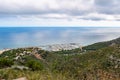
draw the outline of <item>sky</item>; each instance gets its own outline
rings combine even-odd
[[[9,48],[19,48],[24,47],[39,46],[44,45],[59,44],[74,43],[78,43],[82,46],[88,45],[91,44],[98,42],[111,40],[120,37],[120,28],[118,27],[101,27],[103,28],[99,27],[11,27],[13,28],[6,27],[2,28],[0,28],[0,49]]]
[[[79,26],[90,26],[95,27],[93,26],[106,27],[114,27],[112,26],[119,27],[120,25],[120,0],[0,0],[0,25],[1,27],[8,26],[6,27],[15,26],[36,26]]]
[[[119,37],[120,33],[120,0],[0,0],[0,49],[7,48],[19,47],[28,46],[44,45],[48,44],[67,43],[73,42],[75,43],[79,43],[82,45],[86,45],[91,44],[96,42],[110,40]]]

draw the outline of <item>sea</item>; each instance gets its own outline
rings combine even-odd
[[[0,27],[0,50],[5,49],[19,48],[24,47],[28,47],[37,46],[46,45],[57,44],[74,43],[79,43],[84,46],[87,45],[92,44],[96,42],[111,40],[115,38],[120,37],[120,28],[118,27]]]

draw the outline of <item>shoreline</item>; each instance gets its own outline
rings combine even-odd
[[[9,50],[11,49],[2,49],[4,50],[0,50],[0,55],[4,52]]]

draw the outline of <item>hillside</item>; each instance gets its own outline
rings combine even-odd
[[[0,74],[1,78],[8,80],[12,80],[12,79],[21,77],[25,77],[29,80],[38,80],[36,79],[45,80],[47,79],[52,80],[98,80],[96,79],[103,80],[119,80],[120,78],[120,45],[114,45],[112,46],[111,46],[94,51],[83,52],[85,53],[83,54],[82,55],[80,51],[79,53],[79,49],[68,51],[70,50],[66,51],[50,52],[42,50],[38,48],[23,48],[15,49],[7,51],[0,55]],[[69,54],[69,52],[73,53],[77,53],[79,54],[71,55],[64,55],[64,53]],[[19,75],[16,75],[16,71],[17,73]],[[19,58],[17,57],[20,56]],[[40,57],[35,57],[38,56]],[[6,68],[8,69],[5,69]],[[47,78],[44,78],[45,77]],[[41,78],[43,79],[40,79]]]
[[[120,38],[119,38],[112,40],[108,41],[95,43],[87,46],[83,47],[84,50],[97,50],[105,47],[112,46],[118,44],[120,44]]]

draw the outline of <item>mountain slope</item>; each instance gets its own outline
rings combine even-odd
[[[113,40],[102,42],[94,43],[94,44],[83,47],[84,50],[95,50],[100,49],[105,47],[112,46],[116,44],[120,44],[120,37],[118,38]]]
[[[52,74],[52,76],[59,73],[64,74],[61,76],[68,76],[72,78],[74,78],[74,80],[109,80],[119,80],[120,78],[119,73],[120,75],[120,45],[115,45],[111,46],[94,51],[89,51],[84,53],[86,54],[82,54],[72,55],[64,56],[64,51],[54,52],[47,52],[39,50],[38,52],[44,60],[44,61],[39,58],[40,57],[36,57],[33,55],[32,55],[27,54],[22,57],[16,61],[16,60],[14,61],[14,59],[16,56],[17,54],[18,56],[22,53],[23,53],[28,50],[29,51],[32,49],[23,49],[25,48],[4,52],[0,57],[0,63],[2,58],[5,60],[7,59],[10,60],[9,64],[10,62],[11,64],[7,66],[11,66],[16,64],[20,66],[25,66],[29,68],[30,73],[32,73],[31,72],[35,75],[36,72],[43,70],[47,72],[50,70]],[[23,73],[27,71],[24,71],[20,74],[24,74],[25,77],[26,76],[30,74],[25,74]],[[4,77],[9,76],[9,71],[8,74]],[[38,77],[34,79],[36,80],[40,78]],[[30,76],[30,80],[32,80],[31,76]],[[11,63],[11,62],[12,60],[14,63]],[[36,56],[40,56],[37,54]],[[13,71],[16,69],[12,69]],[[43,79],[41,80],[45,80],[47,79]],[[2,69],[2,66],[0,65],[1,67]],[[1,75],[4,76],[4,74]],[[34,52],[36,51],[31,51]],[[48,79],[51,80],[53,79]],[[35,71],[33,72],[31,71]],[[9,78],[7,79],[9,80]],[[63,78],[62,80],[64,80]],[[62,54],[59,54],[60,53]],[[45,75],[45,72],[44,73]],[[12,76],[12,73],[11,74]]]
[[[120,45],[114,45],[112,46],[111,46],[94,51],[90,51],[83,53],[85,54],[68,55],[66,56],[62,54],[60,54],[56,52],[47,52],[39,50],[38,52],[41,56],[42,59],[44,59],[44,61],[40,59],[38,59],[33,55],[31,55],[27,54],[22,57],[16,61],[16,60],[14,61],[14,57],[15,59],[16,55],[21,55],[19,54],[26,52],[24,51],[29,51],[34,49],[27,49],[21,48],[23,49],[17,49],[10,51],[5,52],[1,55],[0,56],[0,63],[1,64],[1,60],[2,58],[5,60],[10,60],[10,62],[7,61],[7,64],[10,63],[10,65],[5,65],[9,67],[16,64],[20,66],[21,65],[29,68],[30,73],[34,74],[35,77],[36,72],[38,75],[38,71],[42,72],[42,70],[46,71],[42,73],[45,73],[49,71],[52,77],[53,78],[48,80],[52,80],[54,79],[53,75],[60,73],[62,74],[61,78],[62,77],[66,76],[69,80],[73,79],[71,80],[98,80],[96,79],[103,80],[120,80],[120,75],[119,77],[120,71]],[[8,71],[8,73],[3,74],[4,71],[2,71],[1,73],[0,71],[1,76],[5,77],[5,79],[7,75],[8,77],[7,79],[9,80],[9,72],[11,71]],[[32,74],[27,73],[27,71],[22,71],[22,73],[20,74],[24,74],[25,77]],[[29,76],[29,80],[33,80],[33,78],[30,76]],[[13,70],[12,72],[16,72],[16,70],[17,69],[11,69]],[[36,77],[38,78],[34,78],[34,80],[36,80],[40,78],[41,77]],[[12,60],[14,63],[11,63]],[[20,72],[19,69],[17,72]],[[45,80],[47,79],[43,79],[41,80]],[[1,67],[2,69],[2,66],[0,65]],[[12,76],[13,73],[11,73]],[[34,52],[36,51],[31,51]],[[62,80],[64,80],[63,78]],[[5,62],[6,64],[6,61]]]
[[[50,76],[50,78],[46,79],[41,79],[42,80],[54,80],[56,73],[57,75],[62,74],[60,77],[57,77],[57,80],[98,80],[120,80],[120,41],[119,43],[120,38],[117,39],[105,42],[96,43],[95,45],[92,45],[93,47],[90,46],[91,49],[95,48],[97,48],[92,51],[90,51],[82,52],[84,54],[80,54],[81,52],[81,50],[79,49],[56,51],[50,51],[50,52],[42,50],[41,49],[36,47],[28,48],[23,48],[15,49],[7,51],[0,55],[0,75],[1,75],[3,79],[9,80],[14,78],[16,78],[15,71],[16,72],[20,72],[18,76],[19,78],[21,74],[25,76],[25,77],[29,75],[29,77],[26,77],[30,80],[36,80],[40,79],[40,77],[40,76],[35,77],[37,76],[35,75],[41,74],[42,76],[46,76],[45,75]],[[17,69],[17,71],[16,71],[16,67],[15,69],[10,66],[16,65],[21,68],[22,67],[27,68],[29,69],[25,70],[23,69],[22,71]],[[77,53],[79,54],[72,55],[70,54],[75,54],[73,53]],[[67,78],[65,79],[61,79],[65,77]],[[48,71],[50,75],[47,74]],[[4,68],[8,68],[9,69],[4,69]],[[69,55],[65,55],[65,54],[69,54]],[[34,79],[33,76],[30,75],[34,75]],[[8,70],[7,71],[7,72],[4,71]],[[12,73],[9,72],[13,71],[12,72]],[[43,74],[40,73],[45,73]],[[29,74],[28,72],[29,70]],[[12,78],[11,77],[12,75]]]

